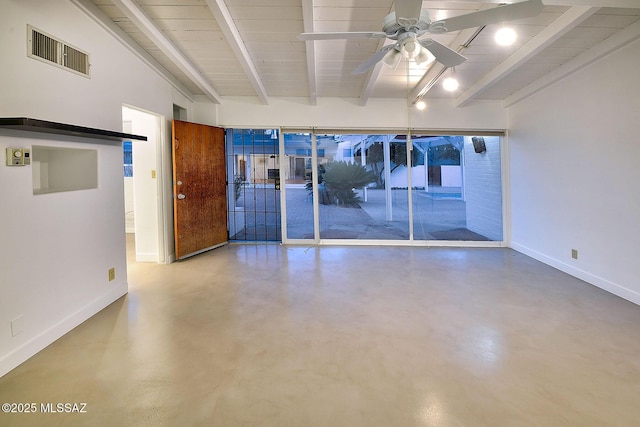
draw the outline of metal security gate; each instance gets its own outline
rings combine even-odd
[[[278,134],[276,130],[254,129],[226,129],[226,135],[229,236],[229,241],[281,241],[280,182],[280,167]]]

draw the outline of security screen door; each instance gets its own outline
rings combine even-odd
[[[281,241],[280,186],[280,165],[278,132],[274,129],[227,129],[226,133],[229,239],[236,242],[249,241]]]

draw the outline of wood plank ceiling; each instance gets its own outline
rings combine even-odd
[[[486,26],[476,35],[476,28],[431,36],[437,41],[459,51],[469,59],[454,70],[448,70],[438,63],[432,63],[424,69],[403,62],[395,71],[380,64],[364,75],[352,75],[352,71],[385,44],[384,40],[362,40],[300,41],[297,36],[303,32],[344,31],[380,31],[384,17],[393,10],[393,0],[70,0],[163,74],[189,97],[205,96],[217,103],[223,103],[226,97],[256,97],[267,105],[272,97],[305,98],[315,105],[321,97],[355,98],[364,106],[371,98],[452,99],[458,107],[478,99],[504,100],[505,105],[510,105],[620,47],[640,38],[640,0],[543,0],[545,7],[539,16],[503,24]],[[435,20],[494,7],[506,0],[426,0],[423,5]],[[493,39],[495,32],[503,25],[510,25],[517,33],[516,43],[509,47],[499,47]],[[460,83],[459,90],[448,92],[441,87],[441,80],[453,72]]]

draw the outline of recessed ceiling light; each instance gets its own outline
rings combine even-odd
[[[459,86],[458,80],[453,77],[449,77],[445,79],[444,80],[442,84],[444,89],[451,92],[457,90]]]
[[[504,27],[498,30],[495,34],[495,40],[498,45],[503,46],[509,46],[514,43],[516,39],[516,33],[512,28]]]
[[[419,100],[415,105],[418,110],[424,110],[426,108],[426,104],[425,101],[421,100]]]

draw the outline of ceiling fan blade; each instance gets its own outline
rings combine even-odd
[[[299,39],[304,41],[311,40],[330,40],[353,39],[371,39],[386,38],[387,34],[383,32],[319,32],[315,33],[303,33],[298,36]]]
[[[430,39],[425,39],[420,41],[421,45],[427,49],[433,54],[437,61],[441,63],[447,67],[454,67],[461,64],[467,60],[467,58],[448,47],[434,40]]]
[[[542,10],[544,6],[541,0],[528,0],[520,2],[497,7],[490,9],[450,18],[442,21],[438,21],[438,25],[444,25],[447,31],[454,31],[508,21],[526,18],[538,15]]]
[[[393,45],[388,45],[379,50],[372,56],[364,62],[357,67],[352,73],[354,75],[358,74],[362,74],[364,73],[384,58],[387,53],[396,46],[392,44]]]
[[[399,25],[406,27],[413,26],[417,24],[420,18],[421,11],[422,7],[422,0],[395,0],[395,8],[396,20]]]

